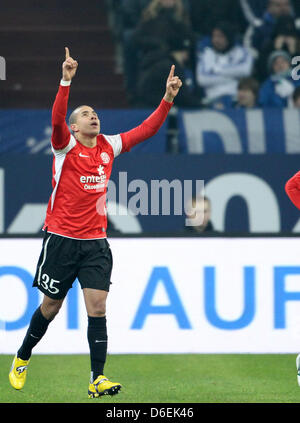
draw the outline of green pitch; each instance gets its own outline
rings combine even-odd
[[[104,374],[113,381],[120,382],[123,386],[122,392],[114,397],[107,396],[96,399],[87,399],[87,391],[90,372],[88,355],[33,355],[30,363],[26,384],[22,391],[16,391],[9,385],[8,374],[13,356],[0,355],[0,403],[88,403],[92,402],[111,403],[235,403],[300,403],[300,391],[296,379],[295,355],[193,355],[109,355]]]

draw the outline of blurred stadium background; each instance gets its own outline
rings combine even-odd
[[[119,190],[120,173],[127,172],[126,196],[118,195],[117,200],[126,211],[131,201],[138,209],[136,181],[144,181],[149,188],[152,181],[179,182],[204,180],[208,211],[206,224],[193,229],[185,226],[186,212],[183,196],[181,214],[169,213],[110,215],[108,234],[114,257],[113,283],[108,306],[109,350],[110,354],[155,353],[298,353],[300,342],[300,320],[298,311],[300,298],[299,213],[287,197],[284,188],[286,181],[300,169],[300,107],[297,72],[297,58],[300,54],[300,2],[289,0],[92,0],[13,1],[2,0],[0,17],[0,54],[3,58],[0,87],[0,354],[14,354],[25,332],[32,313],[40,300],[39,294],[31,285],[42,241],[42,226],[51,189],[51,109],[60,79],[65,45],[79,62],[79,68],[71,88],[69,111],[81,104],[91,104],[100,115],[102,133],[117,134],[136,126],[151,113],[163,96],[165,80],[172,62],[184,82],[184,86],[164,126],[154,138],[141,144],[115,161],[112,179]],[[36,347],[35,353],[50,354],[54,353],[87,354],[86,317],[79,286],[75,284],[45,339]],[[167,189],[162,195],[169,195],[174,206],[173,191]]]

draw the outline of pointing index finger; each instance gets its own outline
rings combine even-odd
[[[168,79],[170,79],[174,77],[175,65],[172,65],[171,68]]]
[[[68,47],[65,47],[65,57],[67,60],[70,56],[69,49]]]

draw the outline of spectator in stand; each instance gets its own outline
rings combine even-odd
[[[213,225],[211,221],[211,201],[205,196],[199,195],[201,196],[194,196],[188,205],[187,204],[186,216],[189,221],[189,225],[185,225],[184,232],[190,235],[198,235],[210,233],[215,231]]]
[[[181,34],[182,38],[185,39],[187,31],[192,32],[189,20],[189,14],[186,8],[183,0],[151,0],[142,12],[141,18],[134,29],[129,33],[127,33],[124,43],[124,66],[126,83],[130,99],[134,101],[135,96],[137,72],[139,62],[144,55],[155,49],[161,48],[162,42],[168,43],[170,39]]]
[[[121,0],[121,5],[122,21],[123,30],[131,29],[132,30],[136,28],[142,17],[143,12],[148,5],[150,4],[151,0]],[[183,0],[183,4],[186,10],[189,10],[189,0]]]
[[[293,5],[294,13],[297,20],[300,18],[300,4],[299,0],[294,0],[292,1]]]
[[[198,56],[196,68],[196,78],[198,85],[204,89],[205,93],[204,103],[208,106],[221,109],[232,106],[232,102],[236,99],[238,83],[240,79],[251,75],[253,64],[253,58],[249,49],[235,43],[235,33],[232,26],[225,21],[214,26],[208,46],[201,48]]]
[[[147,7],[151,0],[122,0],[121,2],[122,22],[123,30],[127,31],[125,30],[131,29],[131,30],[135,29],[139,21],[140,21],[143,10]]]
[[[299,50],[299,33],[296,28],[295,21],[291,16],[286,16],[278,19],[274,28],[274,33],[272,39],[273,43],[271,45],[277,50],[284,50],[288,51],[291,56],[295,55]]]
[[[237,96],[237,100],[233,107],[238,108],[244,108],[249,109],[257,107],[257,102],[259,90],[259,83],[255,78],[251,77],[247,77],[240,80],[238,86]]]
[[[246,28],[246,23],[238,0],[189,0],[190,4],[190,17],[193,29],[195,33],[200,36],[207,36],[210,34],[216,23],[222,21],[231,22],[235,22],[237,26],[236,30],[238,35],[239,33],[243,33]]]
[[[270,43],[274,37],[274,30],[276,30],[276,24],[280,18],[285,18],[289,17],[294,19],[294,14],[292,4],[290,0],[269,0],[267,9],[263,16],[262,21],[258,23],[258,24],[249,35],[250,37],[250,43],[253,48],[257,50],[258,54],[264,50]]]
[[[248,25],[255,26],[253,27],[258,26],[262,24],[262,18],[267,8],[269,0],[240,0],[240,6],[243,13],[244,19],[246,20],[247,24]]]
[[[137,96],[138,106],[143,107],[156,107],[160,102],[164,86],[161,82],[161,77],[165,78],[168,73],[171,66],[175,64],[176,73],[183,83],[180,92],[177,97],[176,102],[176,106],[190,108],[201,107],[201,96],[197,93],[194,81],[193,73],[189,66],[189,62],[190,46],[191,42],[189,38],[182,39],[180,35],[178,37],[174,35],[169,41],[169,44],[159,49],[155,49],[145,54],[141,61],[137,84]]]
[[[182,0],[152,0],[143,12],[142,18],[134,34],[135,42],[143,53],[147,53],[153,49],[161,46],[162,41],[168,43],[174,36],[178,37],[181,35],[184,40],[188,31],[192,33],[189,20],[189,15],[185,8]]]
[[[300,86],[299,86],[294,90],[293,97],[293,107],[299,109],[300,109]]]
[[[248,25],[249,24],[252,26],[258,26],[262,24],[263,16],[267,10],[269,4],[269,0],[239,0],[240,2],[241,9],[246,20]],[[290,2],[293,14],[296,18],[300,17],[300,4],[299,0],[291,0]],[[287,6],[282,6],[285,7]]]
[[[271,53],[275,50],[284,50],[292,56],[299,55],[300,51],[300,43],[299,32],[296,27],[294,18],[290,16],[283,16],[278,18],[274,26],[272,36],[269,42],[266,42],[263,49],[261,51],[259,59],[257,63],[257,68],[259,75],[260,79],[265,79],[267,76],[266,70],[267,68],[267,59]]]
[[[268,62],[268,66],[271,76],[265,81],[261,87],[259,95],[259,104],[263,107],[281,107],[283,108],[292,106],[292,98],[295,88],[300,85],[300,81],[293,80],[291,73],[291,57],[286,51],[274,51],[270,56]]]

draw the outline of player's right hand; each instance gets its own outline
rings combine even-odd
[[[65,61],[63,62],[62,69],[62,79],[65,81],[71,81],[72,79],[75,75],[77,70],[78,64],[78,62],[71,57],[70,58],[69,48],[67,47],[65,47]]]

